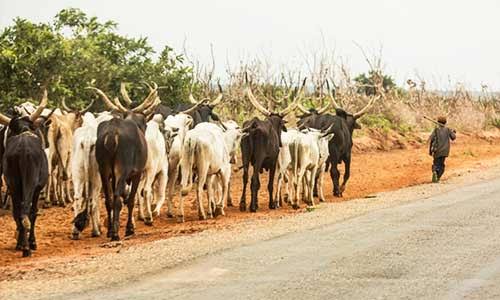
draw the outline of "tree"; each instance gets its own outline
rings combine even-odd
[[[354,80],[357,85],[357,92],[361,94],[370,95],[375,95],[377,86],[380,86],[380,82],[385,93],[392,89],[396,87],[396,85],[392,77],[387,75],[384,75],[378,72],[372,70],[368,72],[368,76],[364,73],[361,74],[354,78]]]
[[[89,17],[79,9],[70,8],[60,11],[51,23],[33,23],[27,20],[18,18],[14,20],[14,24],[4,29],[0,34],[0,110],[2,110],[30,98],[38,98],[41,85],[48,85],[51,105],[56,105],[61,98],[65,97],[67,103],[75,107],[83,107],[96,95],[85,88],[90,85],[101,88],[112,96],[118,96],[121,82],[129,82],[131,100],[141,101],[149,91],[138,83],[155,81],[161,86],[160,97],[165,103],[174,104],[187,98],[193,75],[191,68],[184,65],[183,55],[177,55],[171,47],[165,46],[158,58],[153,57],[155,53],[146,38],[132,38],[120,35],[116,31],[117,24],[111,21],[101,22],[95,17]]]

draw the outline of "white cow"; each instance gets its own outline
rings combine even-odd
[[[184,113],[180,113],[175,115],[171,115],[166,118],[164,122],[164,129],[172,132],[176,131],[177,133],[173,140],[168,158],[168,167],[167,198],[167,217],[173,217],[173,196],[176,182],[178,177],[180,156],[182,147],[186,133],[193,122],[192,117]]]
[[[295,209],[299,208],[299,204],[302,197],[302,190],[303,188],[307,198],[306,202],[310,205],[314,206],[313,190],[317,173],[321,162],[321,152],[320,148],[323,149],[325,141],[327,143],[333,137],[333,133],[323,137],[324,134],[319,130],[307,129],[297,134],[297,136],[291,144],[291,152],[293,171],[293,180],[295,191],[295,196],[292,200],[292,205]]]
[[[278,206],[282,206],[282,197],[281,193],[283,182],[284,180],[286,185],[285,200],[288,201],[294,197],[294,189],[290,190],[289,187],[290,182],[294,178],[289,174],[293,171],[291,170],[292,164],[291,166],[292,159],[290,151],[290,147],[300,133],[297,129],[289,128],[286,132],[282,132],[281,135],[282,146],[280,147],[277,164],[277,169],[278,179],[277,186],[276,199],[278,199]]]
[[[143,192],[138,194],[139,208],[139,219],[144,221],[145,225],[152,225],[153,219],[153,215],[160,216],[160,211],[165,199],[165,193],[168,177],[168,167],[169,165],[168,152],[172,143],[172,139],[176,136],[177,129],[172,129],[176,132],[165,130],[162,115],[157,114],[147,124],[147,128],[145,132],[145,136],[148,148],[148,156],[143,176],[139,185],[138,190]],[[153,205],[155,206],[154,211],[151,210]],[[144,215],[144,207],[146,211],[146,215]]]
[[[73,135],[73,144],[71,164],[70,165],[74,188],[74,195],[73,210],[75,217],[75,221],[73,226],[72,239],[80,239],[80,233],[86,225],[86,221],[77,222],[79,214],[84,221],[90,215],[92,227],[92,236],[96,237],[100,236],[99,204],[99,195],[101,188],[101,182],[97,162],[95,156],[95,146],[97,135],[98,120],[92,114],[87,112],[82,117],[83,121],[82,126],[76,129]],[[104,121],[104,117],[98,121]],[[106,118],[110,119],[113,117],[109,116]]]
[[[228,195],[229,183],[231,173],[230,156],[230,152],[225,140],[223,130],[217,125],[210,123],[200,123],[193,129],[186,133],[182,150],[180,165],[182,177],[181,182],[180,219],[183,223],[184,219],[183,196],[187,195],[192,186],[192,175],[196,172],[198,178],[197,191],[198,210],[200,219],[207,219],[203,205],[203,188],[206,182],[209,195],[208,200],[208,216],[212,217],[219,214],[224,216],[224,204]],[[218,184],[222,185],[222,196],[217,203],[217,210],[213,212],[211,197],[214,194],[211,176],[217,176]]]

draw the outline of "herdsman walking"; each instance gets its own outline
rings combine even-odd
[[[445,169],[445,159],[449,156],[450,150],[450,140],[456,140],[456,131],[445,126],[447,122],[446,116],[439,116],[437,122],[437,126],[432,133],[430,137],[430,143],[429,154],[433,156],[432,175],[432,182],[435,183],[439,182],[440,179],[444,173]]]

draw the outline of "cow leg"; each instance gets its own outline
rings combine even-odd
[[[320,169],[320,172],[318,172],[318,183],[317,185],[319,197],[320,202],[325,202],[325,198],[323,188],[323,182],[324,178],[323,173]]]
[[[169,218],[173,218],[173,199],[175,184],[177,179],[178,173],[178,169],[177,165],[170,167],[170,165],[169,164],[168,180],[167,187],[168,191],[167,198],[167,217]],[[181,196],[181,200],[182,202],[182,198]]]
[[[92,231],[91,236],[94,237],[98,237],[101,235],[100,228],[100,224],[99,203],[99,192],[100,188],[94,188],[93,186],[94,190],[92,192],[90,200],[91,200],[90,206],[92,225]]]
[[[203,205],[203,187],[207,181],[208,165],[209,164],[198,164],[198,178],[197,191],[198,207],[198,211],[199,219],[201,220],[205,220],[206,216]],[[209,213],[211,213],[211,208],[210,206],[209,208]]]
[[[272,165],[269,171],[268,187],[269,199],[269,209],[276,209],[276,204],[273,198],[274,179],[276,170],[276,163],[274,163],[273,167]]]
[[[153,212],[153,216],[155,216],[159,217],[161,208],[162,207],[165,200],[165,189],[167,184],[168,176],[168,171],[164,169],[157,177],[157,185],[155,188],[155,198],[157,202]]]
[[[214,183],[215,177],[216,176],[212,175],[208,177],[207,190],[208,198],[207,196],[208,210],[208,218],[210,218],[210,219],[214,217],[214,213],[215,205],[214,207],[215,199],[215,194]]]
[[[253,170],[251,181],[251,198],[250,211],[252,212],[256,212],[258,208],[258,192],[260,188],[259,172],[261,169],[261,163],[259,162],[254,165]]]
[[[244,165],[243,170],[243,184],[242,195],[240,201],[240,211],[246,211],[246,192],[248,180],[248,165]]]
[[[135,203],[135,196],[137,192],[141,177],[142,174],[141,174],[134,176],[132,179],[132,183],[131,190],[128,196],[127,203],[128,212],[128,216],[125,236],[129,236],[134,234],[135,232],[135,227],[133,215],[133,210]],[[149,208],[149,213],[150,211],[150,206]]]
[[[227,206],[229,207],[233,207],[232,198],[231,194],[232,193],[228,192],[227,199]],[[229,180],[228,185],[231,186],[231,181],[230,182]]]
[[[344,161],[345,168],[342,185],[341,184],[340,191],[341,195],[345,190],[347,182],[350,177],[350,162],[351,164],[350,158]]]
[[[137,195],[138,209],[139,210],[138,214],[138,218],[140,221],[144,221],[145,217],[144,216],[144,211],[145,193],[146,193],[145,189],[145,185],[144,183],[145,179],[144,179],[140,181],[139,188],[138,187],[139,194]]]
[[[101,181],[104,193],[105,199],[105,205],[107,212],[107,237],[109,238],[111,237],[112,229],[112,196],[111,198],[112,192],[112,188],[108,179],[109,178],[107,175],[103,175],[101,171]]]
[[[298,173],[295,184],[296,184],[296,190],[294,200],[292,206],[294,209],[298,209],[300,206],[300,200],[302,200],[303,176],[304,178],[305,172],[305,170],[301,168]]]
[[[16,223],[16,229],[17,233],[16,238],[16,245],[15,249],[18,250],[22,250],[22,247],[23,243],[22,238],[24,235],[24,229],[22,225],[21,218],[21,213],[22,195],[19,191],[17,192],[12,192],[12,212],[14,219]]]
[[[339,183],[340,173],[338,169],[338,165],[334,162],[330,168],[330,175],[332,179],[333,183],[333,195],[336,197],[342,197],[342,195],[339,188]]]
[[[34,192],[33,197],[32,204],[30,212],[30,223],[31,223],[29,239],[29,248],[32,250],[37,250],[37,246],[35,232],[35,226],[38,210],[38,201],[42,187],[37,187]]]
[[[74,217],[76,218],[79,213],[84,209],[82,203],[83,205],[83,191],[84,187],[83,180],[78,180],[74,187],[75,191],[75,193],[73,205],[73,209]],[[72,237],[70,237],[74,240],[78,240],[80,237],[80,232],[73,223]]]
[[[314,191],[313,191],[316,186],[316,181],[317,167],[315,167],[310,171],[309,178],[310,176],[308,184],[309,184],[309,186],[308,193],[309,191],[309,197],[310,205],[314,207],[315,206],[314,199]]]
[[[48,177],[47,184],[45,188],[45,197],[44,201],[43,208],[49,208],[51,205],[51,198],[52,180],[52,176],[53,170],[52,166],[51,159],[49,156],[48,171]]]
[[[221,199],[220,203],[217,204],[216,212],[216,216],[220,215],[224,216],[225,215],[224,208],[225,201],[227,201],[229,194],[230,178],[231,172],[231,168],[229,165],[228,168],[224,171],[219,174],[219,183],[218,185],[222,186],[222,194],[220,199]]]

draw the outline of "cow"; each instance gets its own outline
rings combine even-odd
[[[82,123],[82,115],[89,110],[94,103],[94,99],[84,110],[77,110],[69,108],[64,99],[61,100],[64,111],[61,111],[61,115],[53,114],[50,118],[51,123],[47,133],[47,137],[49,149],[49,178],[46,193],[44,207],[49,207],[53,205],[65,206],[66,203],[69,203],[73,201],[70,191],[70,181],[71,175],[70,168],[72,151],[73,133]],[[55,201],[52,200],[52,188],[54,191]]]
[[[230,151],[226,145],[222,129],[217,125],[205,122],[199,124],[187,132],[183,143],[180,167],[182,177],[181,182],[180,221],[184,222],[183,196],[186,196],[190,190],[192,185],[193,173],[195,172],[198,180],[197,189],[198,212],[200,220],[204,220],[207,218],[203,205],[203,188],[207,182],[208,196],[208,217],[211,218],[218,215],[224,215],[224,206],[227,197],[231,172],[230,157]],[[217,176],[222,189],[222,196],[217,203],[215,211],[213,211],[211,198],[214,194],[211,176]]]
[[[177,134],[177,129],[170,130],[165,128],[163,118],[161,114],[155,114],[153,118],[147,124],[145,135],[148,151],[144,175],[139,186],[139,193],[138,197],[139,209],[139,220],[143,220],[146,225],[152,225],[153,221],[153,216],[159,216],[161,208],[165,199],[165,193],[168,177],[168,155],[173,140]],[[144,214],[144,208],[146,211],[146,217]],[[154,211],[151,210],[154,204]]]
[[[0,123],[8,127],[9,131],[5,146],[5,150],[3,156],[2,167],[8,189],[12,196],[13,215],[17,228],[17,239],[16,250],[22,250],[22,256],[25,257],[31,256],[31,251],[37,249],[35,233],[35,226],[38,209],[38,202],[39,194],[46,184],[48,176],[48,164],[44,151],[41,137],[37,133],[36,128],[42,123],[37,120],[48,102],[46,89],[45,88],[40,105],[30,116],[10,118],[0,114]]]
[[[221,124],[221,121],[218,115],[214,113],[213,109],[220,103],[223,97],[222,89],[219,85],[220,93],[215,99],[211,100],[209,98],[205,98],[200,100],[195,99],[191,93],[189,96],[189,100],[190,104],[181,103],[177,106],[175,111],[180,112],[190,110],[188,114],[193,118],[193,123],[191,128],[193,128],[197,125],[203,122],[212,122],[216,123]],[[193,109],[194,106],[197,109]]]
[[[113,117],[109,115],[96,119],[93,114],[86,112],[82,118],[82,126],[74,131],[73,138],[73,143],[72,158],[70,166],[74,188],[74,194],[73,211],[75,218],[80,214],[90,215],[92,226],[92,231],[91,236],[96,237],[100,236],[99,196],[102,184],[99,175],[95,152],[95,148],[97,137],[97,128],[100,123],[109,120]],[[72,239],[79,239],[82,231],[87,224],[79,222],[73,222]]]
[[[248,173],[249,165],[252,164],[253,170],[251,185],[251,197],[250,212],[256,212],[258,208],[258,201],[257,196],[260,186],[259,175],[265,169],[269,171],[269,180],[268,184],[269,200],[269,209],[276,209],[276,204],[273,198],[273,186],[279,150],[282,145],[281,138],[281,133],[286,130],[284,117],[289,113],[294,110],[298,100],[303,90],[306,80],[304,79],[302,86],[300,90],[296,90],[295,97],[290,105],[281,112],[272,112],[263,107],[257,100],[248,85],[245,89],[245,93],[252,104],[257,110],[266,116],[266,119],[262,120],[255,118],[245,122],[243,125],[243,132],[249,134],[241,139],[241,146],[243,169],[243,189],[240,201],[240,211],[246,211],[246,189],[248,181]]]
[[[276,195],[277,203],[280,208],[283,204],[283,199],[281,191],[282,189],[283,181],[285,181],[286,185],[285,201],[288,202],[290,195],[289,183],[293,178],[290,173],[291,169],[291,165],[292,159],[290,151],[290,147],[291,143],[295,140],[297,135],[299,134],[299,130],[293,129],[287,129],[287,131],[281,133],[281,137],[282,145],[279,150],[277,165],[277,169],[278,179]],[[292,188],[292,199],[294,196]]]
[[[132,109],[125,108],[120,102],[118,98],[114,98],[114,103],[100,90],[96,88],[90,88],[97,92],[106,105],[115,111],[123,112],[123,118],[113,118],[98,125],[95,153],[104,194],[108,220],[108,226],[107,236],[113,241],[119,241],[119,220],[122,202],[128,206],[128,216],[125,234],[127,236],[134,234],[135,230],[133,215],[133,210],[135,202],[135,197],[147,160],[147,144],[144,133],[146,129],[146,117],[153,112],[160,101],[154,88],[140,105]],[[75,222],[85,223],[86,214],[76,217]],[[126,183],[132,184],[130,192],[126,195]]]
[[[315,207],[314,201],[313,190],[318,172],[324,165],[326,161],[328,149],[328,141],[332,138],[334,134],[330,132],[328,127],[325,134],[319,130],[309,129],[304,130],[297,134],[290,144],[291,159],[294,189],[294,193],[295,197],[292,197],[292,207],[298,210],[300,201],[302,197],[302,188],[306,193],[308,205]],[[320,191],[322,187],[320,183]]]
[[[336,111],[335,115],[325,113],[321,114],[315,110],[304,111],[305,113],[298,123],[300,128],[313,128],[323,130],[330,127],[330,133],[334,133],[334,137],[329,141],[329,157],[327,161],[327,169],[330,164],[330,175],[333,182],[333,195],[336,197],[342,197],[342,194],[345,190],[347,182],[350,176],[350,171],[352,144],[352,136],[354,129],[360,129],[361,127],[357,120],[362,117],[379,97],[372,98],[365,107],[358,112],[353,114],[347,112],[341,108],[336,102],[332,93],[329,89],[328,95],[332,105]],[[342,185],[339,185],[340,173],[337,166],[344,161],[345,169]]]

